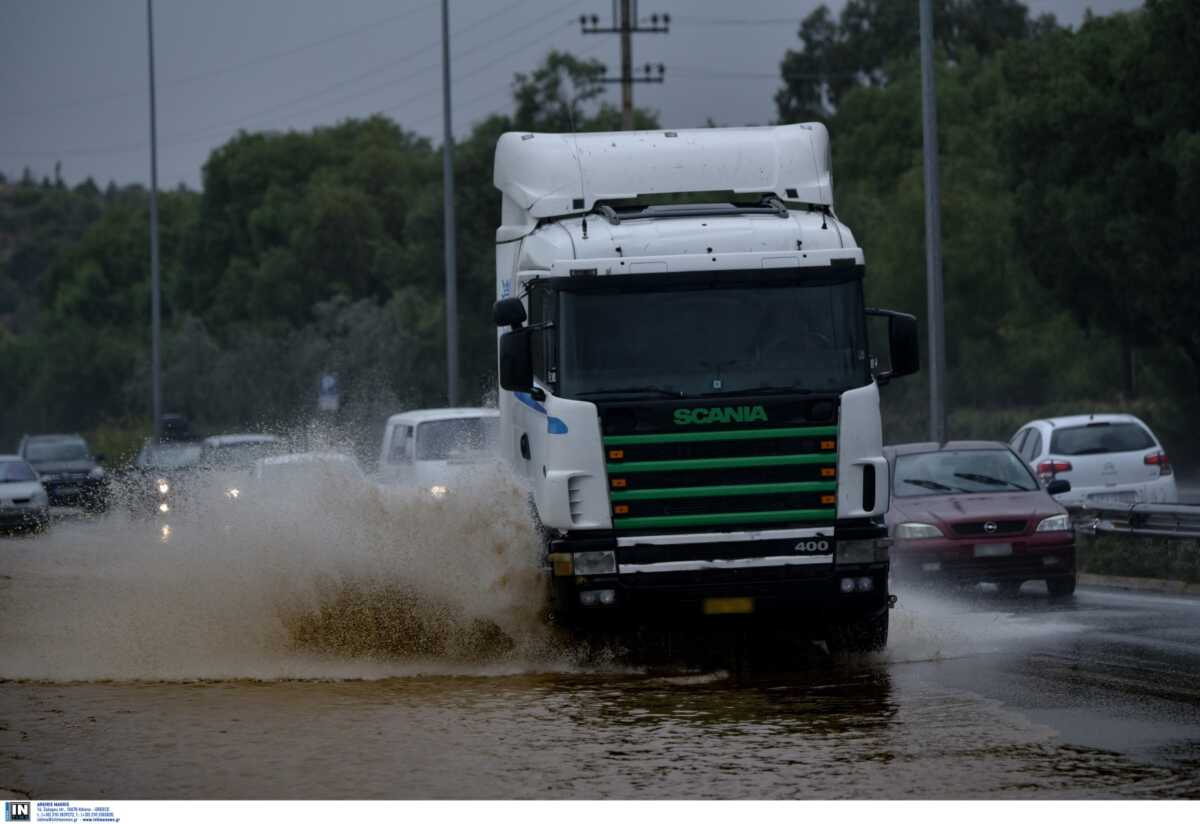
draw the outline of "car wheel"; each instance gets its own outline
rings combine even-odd
[[[1076,588],[1077,576],[1073,573],[1065,576],[1060,576],[1046,579],[1046,585],[1050,595],[1053,597],[1067,597],[1073,595]]]
[[[826,643],[831,654],[873,652],[881,650],[886,646],[889,630],[889,618],[890,610],[885,608],[879,614],[844,625],[830,628]]]

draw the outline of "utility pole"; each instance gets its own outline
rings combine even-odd
[[[442,0],[442,46],[444,137],[443,150],[444,247],[446,332],[447,352],[447,397],[449,406],[456,406],[458,402],[458,339],[457,314],[456,249],[456,229],[454,199],[453,140],[451,121],[450,55],[448,15],[448,0]]]
[[[161,317],[160,300],[160,272],[157,201],[157,156],[154,36],[152,0],[147,0],[148,61],[149,73],[150,141],[150,157],[151,175],[149,199],[151,274],[151,374],[152,400],[152,438],[154,444],[158,444],[161,436],[161,388],[160,375],[161,371],[160,352]]]
[[[582,34],[619,34],[621,38],[621,74],[619,78],[603,78],[602,82],[622,84],[622,130],[633,130],[633,83],[663,83],[665,71],[663,63],[654,64],[646,63],[640,76],[634,76],[632,62],[632,33],[669,33],[670,14],[651,14],[648,25],[644,26],[639,23],[636,0],[613,0],[613,25],[608,28],[600,28],[598,15],[580,15]]]
[[[945,353],[943,275],[941,249],[939,165],[935,80],[933,61],[933,26],[931,0],[919,0],[923,115],[925,214],[927,272],[927,304],[929,343],[930,439],[941,444],[947,439],[945,403]]]

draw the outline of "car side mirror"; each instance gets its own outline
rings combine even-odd
[[[1052,496],[1060,495],[1071,491],[1071,485],[1069,481],[1061,479],[1054,479],[1049,482],[1046,487],[1046,491]]]
[[[888,320],[888,336],[890,369],[876,374],[876,379],[881,382],[886,382],[891,379],[917,373],[920,367],[919,350],[919,336],[916,318],[912,315],[889,310],[868,308],[865,313],[870,316],[883,317]]]
[[[502,335],[499,342],[499,362],[500,384],[503,389],[510,391],[529,392],[533,391],[533,375],[531,341],[532,330],[527,327],[514,329]]]

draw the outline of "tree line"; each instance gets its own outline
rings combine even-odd
[[[935,4],[950,427],[953,436],[1005,437],[1028,416],[1079,410],[1131,409],[1147,417],[1174,450],[1200,458],[1186,412],[1200,394],[1200,331],[1195,324],[1199,236],[1189,225],[1200,195],[1200,25],[1184,0],[1151,0],[1138,12],[1086,18],[1075,31],[1031,14],[1018,0],[937,0]],[[318,375],[333,371],[344,389],[340,425],[372,432],[392,410],[444,401],[441,149],[392,119],[376,116],[303,132],[242,132],[211,153],[202,171],[202,191],[174,190],[160,195],[165,407],[207,430],[295,425],[314,411]],[[0,185],[0,448],[10,448],[25,431],[80,430],[128,442],[149,429],[147,200],[145,189],[26,177]],[[869,302],[925,315],[920,96],[916,17],[908,0],[849,0],[836,15],[823,6],[798,22],[798,45],[781,57],[779,87],[746,91],[774,96],[779,122],[823,120],[832,134],[836,208],[867,253]],[[500,206],[491,169],[495,141],[502,132],[619,129],[620,112],[602,100],[603,64],[552,51],[537,68],[514,77],[512,110],[477,123],[456,150],[462,397],[483,402],[494,388],[493,241]],[[919,437],[926,430],[923,378],[888,386],[884,412],[892,439]],[[657,113],[637,110],[638,127],[659,128]]]

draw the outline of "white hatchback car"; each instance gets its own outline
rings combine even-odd
[[[1143,503],[1177,503],[1178,494],[1171,464],[1159,441],[1145,424],[1135,416],[1124,414],[1096,414],[1053,418],[1031,421],[1020,428],[1010,441],[1011,446],[1044,482],[1053,479],[1068,480],[1072,486],[1069,492],[1054,497],[1066,506],[1098,506]]]

